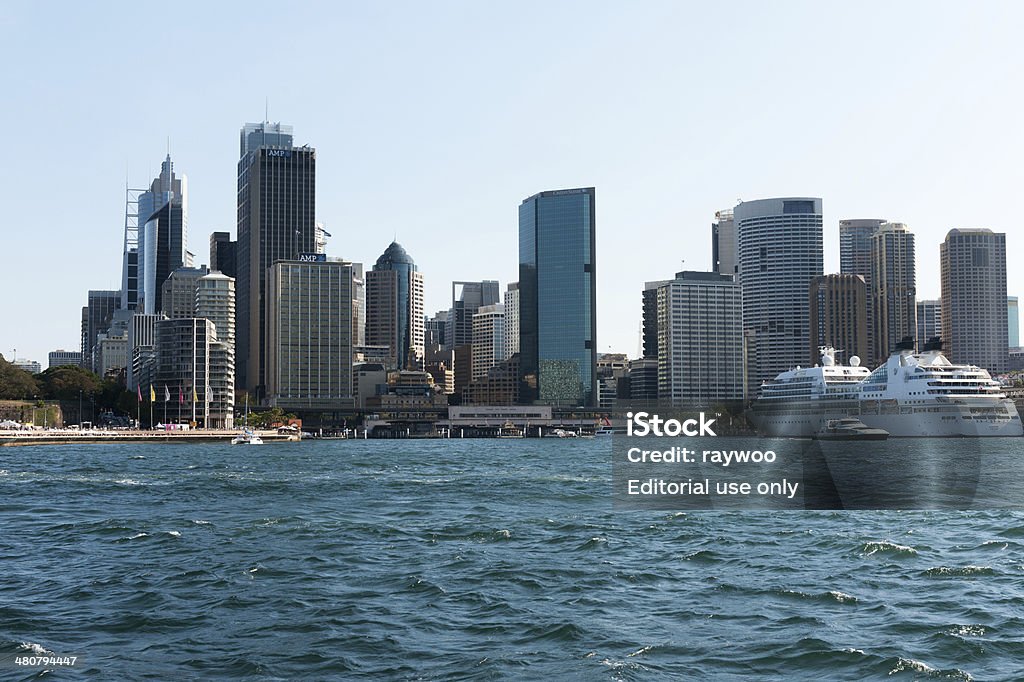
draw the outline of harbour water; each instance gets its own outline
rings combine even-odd
[[[263,446],[120,444],[0,449],[0,651],[2,679],[186,679],[521,679],[574,680],[724,679],[1020,680],[1024,659],[1024,516],[1018,511],[623,511],[612,508],[612,446],[603,440],[328,441]],[[17,669],[9,660],[26,655],[77,655],[74,670]],[[1020,439],[993,446],[1020,450]]]

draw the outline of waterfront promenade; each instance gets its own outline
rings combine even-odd
[[[67,444],[71,443],[156,442],[181,444],[207,442],[221,442],[228,443],[239,433],[240,429],[197,429],[180,431],[176,430],[145,430],[95,429],[85,430],[67,429],[39,430],[25,429],[23,430],[0,431],[0,446],[17,446]],[[284,442],[296,439],[294,434],[280,433],[275,429],[256,431],[265,442]]]

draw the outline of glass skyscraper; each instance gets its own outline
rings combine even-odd
[[[521,400],[526,403],[536,402],[570,406],[595,406],[597,401],[596,366],[595,194],[595,188],[573,189],[541,192],[524,200],[519,208],[520,308]]]
[[[161,165],[161,174],[151,182],[149,189],[140,193],[137,199],[138,231],[138,258],[137,269],[139,306],[149,315],[162,312],[162,286],[172,271],[180,267],[190,265],[187,249],[188,207],[187,178],[175,174],[172,160],[169,153]]]
[[[240,135],[240,159],[238,165],[238,210],[236,260],[237,271],[236,384],[262,399],[265,395],[267,356],[267,312],[266,281],[268,269],[278,260],[295,260],[303,253],[314,253],[316,242],[315,213],[315,150],[307,146],[295,147],[292,142],[291,127],[268,123],[245,124]]]
[[[365,340],[368,346],[388,346],[388,369],[411,370],[422,370],[424,355],[423,277],[412,258],[399,243],[393,241],[382,255],[378,258],[372,270],[366,273],[366,323]]]

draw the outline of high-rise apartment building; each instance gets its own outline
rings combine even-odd
[[[689,406],[710,406],[727,402],[741,403],[744,397],[744,356],[742,326],[742,290],[731,274],[685,271],[677,273],[674,279],[663,282],[655,289],[658,315],[658,398],[664,404],[676,407]]]
[[[143,380],[147,363],[152,363],[155,357],[156,334],[155,325],[159,321],[167,318],[161,314],[134,313],[127,328],[126,357],[126,389],[133,392],[142,387],[148,389],[148,385]]]
[[[385,346],[389,348],[388,363],[389,369],[414,370],[422,368],[424,359],[424,324],[423,277],[410,255],[396,242],[392,242],[376,262],[371,271],[366,272],[366,322],[365,341],[368,346]]]
[[[267,283],[268,307],[268,350],[267,391],[269,403],[288,409],[327,409],[354,406],[352,368],[353,353],[352,334],[353,269],[351,263],[333,260],[311,261],[278,261],[271,268],[270,278]]]
[[[214,323],[217,341],[230,345],[233,354],[236,334],[236,299],[234,279],[220,272],[212,271],[197,279],[194,294],[194,304],[195,316],[207,319]]]
[[[867,289],[863,276],[848,274],[829,274],[813,278],[809,290],[810,327],[811,337],[809,349],[808,364],[813,365],[819,363],[821,354],[818,349],[822,346],[832,346],[837,352],[837,357],[843,362],[856,355],[867,363],[870,351],[868,347],[866,309]]]
[[[596,369],[596,290],[595,189],[591,187],[541,192],[524,200],[519,207],[520,364],[523,380],[521,400],[528,403],[595,406],[598,400]]]
[[[972,364],[993,372],[1006,372],[1008,360],[1008,337],[1006,275],[1006,235],[986,229],[951,229],[940,247],[941,269],[942,335],[949,359],[958,364]]]
[[[206,267],[195,268],[181,267],[171,272],[161,287],[161,312],[168,318],[181,318],[196,317],[196,293],[199,280],[207,275],[209,271]]]
[[[155,325],[156,349],[152,384],[159,400],[164,396],[170,397],[165,402],[168,422],[193,422],[201,426],[212,426],[223,421],[224,415],[214,416],[211,420],[210,405],[213,396],[210,385],[211,359],[211,343],[213,339],[213,325],[208,320],[196,318],[158,320]],[[155,418],[163,418],[158,413]]]
[[[749,380],[753,383],[773,379],[777,374],[805,363],[810,340],[808,289],[813,278],[823,274],[822,199],[794,197],[766,199],[740,203],[734,210],[738,236],[739,279],[743,295],[743,326],[753,347],[748,349]]]
[[[916,333],[917,329],[915,242],[914,236],[904,224],[887,222],[882,224],[871,237],[871,271],[869,293],[873,318],[872,366],[882,364],[895,349],[901,340]]]
[[[221,272],[213,271],[199,278],[196,283],[195,298],[195,317],[209,320],[213,325],[214,338],[211,342],[210,397],[210,410],[212,414],[232,416],[234,407],[236,363],[235,354],[235,329],[236,319],[235,280]]]
[[[738,270],[737,252],[738,242],[733,210],[722,210],[715,213],[715,220],[712,224],[712,255],[713,271],[720,274],[736,275]]]
[[[266,280],[268,269],[278,260],[293,260],[305,253],[316,253],[315,210],[315,178],[316,154],[314,148],[293,146],[291,127],[268,123],[245,124],[241,131],[238,170],[237,277],[236,281],[237,311],[236,343],[237,383],[262,400],[266,392]]]

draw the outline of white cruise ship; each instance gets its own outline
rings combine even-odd
[[[849,366],[837,365],[835,361],[835,350],[830,347],[820,347],[821,362],[819,366],[804,368],[799,367],[779,374],[774,380],[762,383],[760,395],[753,405],[749,414],[751,420],[762,435],[788,437],[813,437],[831,420],[840,419],[857,413],[860,396],[860,387],[870,374],[869,370],[861,365],[858,356],[851,357]]]
[[[850,367],[836,365],[830,348],[822,348],[822,367],[791,370],[762,385],[762,393],[751,408],[750,418],[763,435],[787,437],[811,437],[817,434],[829,420],[846,416],[856,417],[868,427],[883,429],[894,437],[1024,436],[1024,428],[1015,405],[986,370],[971,365],[954,365],[945,357],[937,340],[932,340],[919,355],[912,352],[912,341],[906,342],[886,362],[870,374],[852,357]]]
[[[866,425],[887,430],[894,437],[1024,436],[1024,427],[1014,403],[986,370],[972,365],[953,365],[942,352],[940,344],[936,338],[928,343],[923,352],[916,354],[903,348],[891,355],[885,364],[876,369],[861,385],[858,417]]]

